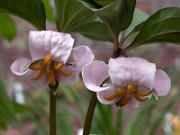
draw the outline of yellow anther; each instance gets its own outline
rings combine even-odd
[[[56,85],[56,81],[55,76],[54,69],[55,68],[51,67],[49,73],[49,82],[51,86],[55,86]]]
[[[132,85],[128,85],[127,87],[127,91],[130,93],[132,93],[136,91],[135,87]]]
[[[133,93],[137,101],[138,100],[140,102],[144,102],[148,100],[148,98],[141,98],[138,92],[136,91]]]
[[[63,66],[63,64],[61,63],[57,63],[59,64],[55,63],[54,66],[55,70],[60,70]]]
[[[43,69],[41,69],[39,73],[36,77],[32,78],[34,80],[39,80],[44,74],[46,70],[44,67]]]
[[[51,56],[50,55],[46,55],[44,59],[44,64],[46,65],[50,64],[51,58]]]
[[[148,96],[153,93],[152,92],[150,89],[149,91],[143,92],[138,92],[140,96]]]
[[[29,68],[30,69],[35,71],[40,70],[41,70],[45,67],[41,65],[39,66],[40,65],[35,65],[31,64]]]
[[[114,99],[118,97],[119,96],[115,93],[116,94],[105,96],[104,95],[104,99],[108,100],[109,101]]]

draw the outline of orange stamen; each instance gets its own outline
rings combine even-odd
[[[39,73],[36,77],[32,78],[34,80],[39,80],[44,74],[46,70],[44,67],[43,69],[41,69]]]
[[[128,99],[126,92],[125,95],[124,95],[121,103],[122,105],[126,105],[129,101],[129,97]]]
[[[56,85],[56,81],[54,72],[54,68],[52,67],[50,68],[49,77],[50,85],[55,86]]]
[[[62,70],[62,68],[61,68],[58,70],[61,75],[66,76],[70,76],[72,73],[69,72],[69,73]]]
[[[51,60],[51,56],[50,55],[46,55],[44,59],[44,63],[45,65],[49,65]]]
[[[107,96],[104,96],[104,100],[105,99],[109,101],[114,99],[118,97],[117,93],[115,93],[115,94]]]
[[[108,96],[104,96],[104,100],[105,99],[109,101],[114,99],[118,97],[118,96],[122,96],[126,93],[121,89],[117,89],[116,91],[117,92],[112,95]]]
[[[144,98],[142,99],[139,94],[138,91],[136,91],[133,93],[137,101],[138,100],[140,102],[144,102],[148,100],[148,98]]]
[[[59,70],[62,69],[63,65],[62,63],[54,63],[54,66],[55,70]]]
[[[39,66],[40,65],[35,65],[31,64],[29,67],[29,69],[36,71],[41,70],[45,67],[41,65]]]
[[[119,96],[123,96],[125,93],[122,89],[118,88],[116,91],[116,94]]]
[[[142,92],[139,91],[138,94],[141,96],[148,96],[153,93],[152,92],[150,89],[150,91]]]

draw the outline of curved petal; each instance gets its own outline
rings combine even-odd
[[[33,61],[40,59],[43,59],[45,56],[50,54],[53,60],[58,61],[59,61],[65,64],[71,52],[74,41],[70,34],[62,33],[51,31],[31,31],[29,37],[29,43],[30,51],[32,58]]]
[[[158,96],[164,96],[168,94],[170,90],[171,86],[171,82],[169,76],[162,70],[156,70],[156,73],[154,83],[154,88]]]
[[[69,67],[65,66],[64,66],[62,70],[67,73],[71,73],[72,74],[68,76],[64,76],[60,74],[59,75],[58,77],[59,79],[58,78],[59,82],[67,85],[76,83],[79,79],[79,72],[75,72],[70,69]]]
[[[12,64],[10,68],[13,73],[18,76],[24,76],[24,75],[28,74],[29,71],[28,66],[29,66],[31,62],[32,61],[26,58],[21,58],[16,60],[12,63]]]
[[[79,73],[74,73],[69,76],[61,76],[60,74],[59,78],[59,82],[67,85],[76,83],[79,79]]]
[[[38,80],[33,80],[31,79],[37,75],[37,72],[30,72],[29,76],[27,77],[29,78],[31,83],[43,90],[47,89],[48,87],[49,89],[49,82],[47,73],[46,73]],[[32,71],[31,69],[30,71]]]
[[[74,63],[75,61],[75,66],[69,66],[72,70],[79,71],[81,71],[84,65],[91,63],[94,59],[94,55],[90,49],[89,47],[85,46],[79,46],[74,48],[73,48],[72,52]]]
[[[136,108],[140,106],[139,105],[140,102],[136,100],[137,99],[133,96],[132,96],[128,104]]]
[[[97,97],[100,102],[104,104],[114,104],[122,98],[120,97],[118,97],[114,99],[109,101],[103,98],[106,96],[107,96],[115,94],[115,91],[113,87],[111,87],[103,91],[97,92]]]
[[[107,89],[111,86],[101,87],[100,86],[103,82],[109,75],[108,74],[108,66],[102,61],[95,61],[90,64],[85,66],[84,67],[82,71],[82,75],[85,86],[90,90],[96,92],[102,91]]]
[[[109,64],[109,74],[113,84],[123,87],[129,85],[129,84],[140,85],[144,86],[150,89],[154,88],[153,87],[154,81],[155,76],[156,68],[155,64],[147,62],[147,61],[141,58],[127,58],[121,57],[123,58],[110,59]]]

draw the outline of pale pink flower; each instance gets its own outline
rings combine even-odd
[[[85,86],[90,90],[96,92],[97,92],[97,97],[100,102],[106,104],[118,104],[118,106],[123,106],[127,104],[130,104],[136,107],[138,106],[139,102],[143,102],[147,101],[149,96],[154,92],[157,96],[164,96],[168,94],[170,90],[171,84],[170,79],[167,74],[163,71],[158,69],[156,69],[156,65],[145,60],[141,58],[128,58],[120,57],[122,58],[110,59],[108,66],[107,64],[106,64],[102,61],[95,61],[90,64],[86,65],[83,69],[82,74]],[[106,81],[109,77],[109,81],[107,83]]]
[[[32,59],[32,60],[26,58],[22,58],[18,59],[12,64],[10,68],[12,72],[16,75],[20,76],[24,76],[30,79],[37,80],[41,82],[44,81],[44,84],[56,85],[57,83],[58,82],[66,84],[71,84],[77,82],[79,73],[80,73],[84,65],[89,63],[93,61],[94,57],[94,56],[90,49],[86,46],[80,46],[73,48],[74,40],[71,36],[70,34],[56,32],[50,31],[31,31],[29,37],[29,47]]]

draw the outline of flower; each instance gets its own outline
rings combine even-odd
[[[156,65],[145,60],[146,59],[131,57],[133,58],[128,58],[120,57],[122,58],[110,59],[108,66],[107,64],[106,64],[102,61],[95,61],[87,65],[83,68],[82,74],[84,83],[87,88],[92,91],[97,92],[97,97],[100,102],[106,104],[112,104],[116,103],[119,107],[126,105],[126,104],[130,104],[136,107],[138,106],[139,102],[143,102],[147,101],[149,96],[154,92],[155,93],[159,96],[164,96],[168,94],[171,86],[171,83],[169,78],[167,74],[163,71],[159,69],[156,69]],[[110,79],[109,83],[105,83],[105,82],[108,78]]]
[[[45,81],[43,82],[52,86],[55,86],[58,82],[66,84],[71,84],[77,82],[79,73],[80,73],[84,65],[89,63],[93,61],[94,57],[94,56],[89,47],[85,46],[80,46],[73,48],[74,40],[69,34],[50,31],[31,31],[29,37],[29,47],[32,59],[33,60],[30,60],[26,58],[21,58],[14,61],[10,68],[12,72],[16,75],[20,76],[24,76],[30,79],[34,80],[38,80]]]

